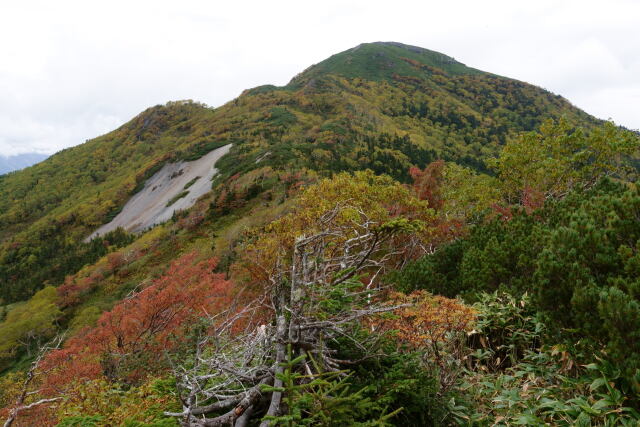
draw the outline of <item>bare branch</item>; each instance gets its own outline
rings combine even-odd
[[[291,368],[309,378],[327,371],[344,373],[340,366],[354,362],[335,358],[336,351],[329,344],[340,337],[345,337],[364,353],[360,360],[380,356],[371,346],[375,342],[361,335],[361,320],[374,315],[396,310],[406,305],[387,306],[376,303],[380,288],[375,282],[393,260],[404,252],[392,246],[394,232],[369,219],[364,211],[341,203],[321,216],[313,228],[314,233],[297,238],[290,253],[277,259],[272,266],[259,266],[260,271],[270,275],[264,281],[267,293],[258,300],[238,311],[233,308],[208,318],[212,325],[206,338],[199,342],[193,365],[189,368],[174,368],[183,405],[183,412],[165,414],[182,419],[183,425],[198,426],[247,425],[251,417],[278,416],[282,413],[283,383],[281,375],[289,358],[307,355],[319,363],[298,362]],[[257,309],[265,307],[272,313],[271,321],[260,325],[250,319]],[[336,221],[343,209],[353,209],[358,214],[347,223]],[[247,323],[244,332],[238,334],[235,326],[241,321]],[[364,274],[370,275],[366,284],[355,279]],[[212,418],[202,417],[222,410],[227,412]],[[262,391],[265,384],[271,385],[270,391]],[[262,421],[261,427],[270,426],[270,421]],[[326,304],[332,301],[332,308],[328,309]]]
[[[20,412],[48,403],[54,402],[61,399],[60,397],[52,398],[44,398],[26,405],[25,402],[26,398],[37,393],[37,391],[28,391],[33,380],[36,378],[40,364],[48,352],[59,347],[63,339],[63,335],[58,335],[52,340],[40,348],[37,357],[32,363],[23,383],[22,389],[16,402],[13,408],[9,411],[9,415],[3,426],[4,427],[10,427],[17,418]]]

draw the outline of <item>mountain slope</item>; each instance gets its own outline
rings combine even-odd
[[[171,159],[193,159],[223,144],[211,144],[207,136],[212,110],[202,105],[190,102],[177,102],[150,108],[117,130],[73,148],[63,150],[31,168],[0,177],[0,298],[7,301],[26,298],[46,283],[58,284],[70,273],[104,254],[102,249],[95,252],[102,244],[87,245],[81,241],[98,227],[115,216],[130,196],[143,187],[145,180]]]
[[[120,227],[127,231],[139,232],[168,220],[178,211],[190,208],[204,194],[211,191],[211,181],[217,172],[214,166],[218,159],[227,153],[230,145],[215,149],[199,159],[189,162],[166,163],[162,169],[147,180],[144,188],[132,197],[113,220],[99,228],[86,239],[88,240],[115,230]]]
[[[396,43],[370,43],[345,51],[309,68],[297,76],[285,87],[263,86],[248,91],[235,102],[236,106],[246,105],[254,111],[268,107],[277,109],[265,111],[265,122],[252,132],[261,132],[269,141],[261,150],[274,153],[271,163],[289,163],[293,161],[305,167],[335,171],[353,167],[368,167],[398,176],[409,163],[442,158],[485,170],[483,160],[496,154],[498,147],[518,132],[536,129],[544,119],[564,116],[575,124],[589,124],[596,121],[561,97],[526,83],[472,69],[440,53]],[[280,133],[286,133],[289,141],[279,140]],[[291,156],[292,151],[299,151],[303,156]],[[246,135],[238,134],[237,139],[246,139]],[[259,144],[248,141],[257,150]],[[301,157],[308,159],[301,164]]]
[[[169,161],[197,158],[215,148],[232,143],[234,147],[217,164],[220,174],[214,184],[224,184],[231,177],[244,177],[245,188],[266,191],[274,171],[315,171],[324,175],[344,170],[370,169],[407,181],[409,166],[422,167],[439,157],[485,171],[484,160],[494,155],[505,141],[520,132],[535,129],[544,119],[565,117],[572,123],[590,126],[595,120],[560,97],[529,84],[472,69],[440,53],[395,43],[373,43],[362,45],[332,57],[298,75],[286,87],[263,86],[246,91],[238,98],[215,110],[193,102],[177,102],[151,108],[113,132],[59,153],[31,168],[0,178],[0,297],[9,302],[26,298],[46,282],[56,284],[103,253],[86,246],[82,239],[113,218],[132,195],[142,188],[146,180]]]

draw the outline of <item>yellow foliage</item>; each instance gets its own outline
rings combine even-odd
[[[531,132],[509,141],[503,148],[498,158],[491,160],[490,164],[498,173],[504,185],[506,193],[515,199],[520,197],[522,191],[529,189],[543,193],[547,197],[561,197],[573,188],[588,188],[605,176],[629,179],[635,176],[630,160],[637,160],[640,150],[640,140],[637,135],[620,128],[609,121],[588,133],[582,128],[576,128],[565,119],[556,122],[549,120],[542,124],[539,133]]]
[[[0,377],[0,408],[5,408],[13,405],[16,401],[20,392],[21,392],[25,378],[24,372],[10,372]]]
[[[377,176],[370,171],[352,173],[340,173],[329,179],[324,179],[306,189],[297,197],[295,207],[293,211],[261,229],[254,229],[251,235],[255,240],[247,246],[244,255],[245,264],[254,267],[253,274],[263,281],[289,260],[296,238],[319,232],[321,227],[321,217],[337,206],[341,207],[337,217],[331,221],[334,226],[349,228],[353,227],[352,231],[346,233],[342,239],[355,235],[356,225],[364,216],[380,226],[400,215],[426,223],[432,219],[432,210],[428,208],[427,203],[418,199],[405,187],[388,176]],[[336,249],[340,242],[336,240]]]
[[[117,384],[108,382],[104,378],[90,381],[77,382],[71,386],[69,390],[65,392],[65,399],[55,407],[57,419],[62,421],[65,417],[84,416],[90,415],[102,417],[101,424],[106,425],[122,425],[125,420],[129,422],[150,423],[162,418],[162,411],[172,407],[175,403],[172,396],[158,391],[157,380],[151,380],[138,387],[132,387],[125,391]]]
[[[62,314],[56,304],[57,296],[56,288],[48,286],[35,294],[27,303],[17,306],[8,313],[6,318],[0,325],[0,358],[4,358],[11,357],[20,346],[26,344],[28,349],[30,344],[36,343],[41,339],[46,339],[52,336],[56,330],[56,321]]]
[[[462,221],[466,223],[471,222],[481,214],[489,209],[495,204],[500,202],[502,197],[498,180],[495,178],[484,174],[480,174],[470,169],[454,163],[446,163],[444,170],[444,178],[442,188],[442,198],[444,202],[442,209],[442,213],[450,220],[454,219]]]

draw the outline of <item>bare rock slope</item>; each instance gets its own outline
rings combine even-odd
[[[132,197],[125,205],[120,213],[110,222],[103,225],[90,235],[87,240],[97,236],[102,235],[119,227],[131,232],[138,232],[170,219],[175,211],[187,209],[193,205],[198,198],[211,190],[211,180],[217,173],[215,163],[230,150],[230,144],[214,150],[197,160],[190,162],[182,162],[166,164],[163,168],[147,180],[143,189]],[[187,192],[184,196],[176,199],[180,194]],[[188,188],[184,188],[189,184]]]

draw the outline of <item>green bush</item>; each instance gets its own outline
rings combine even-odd
[[[104,417],[94,415],[90,416],[77,416],[67,417],[61,420],[58,426],[65,427],[97,427],[101,426],[104,419]]]
[[[531,214],[516,212],[511,220],[496,219],[473,229],[469,236],[415,262],[389,278],[402,290],[425,289],[449,296],[462,295],[469,301],[476,301],[480,292],[507,291],[515,296],[530,295],[532,306],[543,315],[549,331],[573,342],[578,341],[583,348],[603,349],[609,359],[621,364],[630,373],[640,366],[640,223],[640,196],[637,185],[626,185],[605,179],[594,188],[585,192],[575,191],[560,201],[548,201],[544,208]]]
[[[189,193],[189,191],[185,191],[187,190],[181,192],[172,198],[167,202],[166,207],[169,207],[176,203],[179,199],[186,197]]]
[[[481,294],[475,307],[478,311],[478,323],[469,343],[478,349],[472,355],[473,361],[458,389],[458,395],[453,397],[448,407],[458,424],[469,425],[555,425],[564,426],[585,425],[636,425],[640,420],[640,414],[633,408],[637,406],[638,389],[628,386],[640,379],[638,372],[631,378],[625,378],[623,372],[614,365],[591,354],[583,357],[596,362],[585,365],[578,364],[571,352],[561,345],[549,346],[545,329],[526,295],[520,299],[505,294]]]

